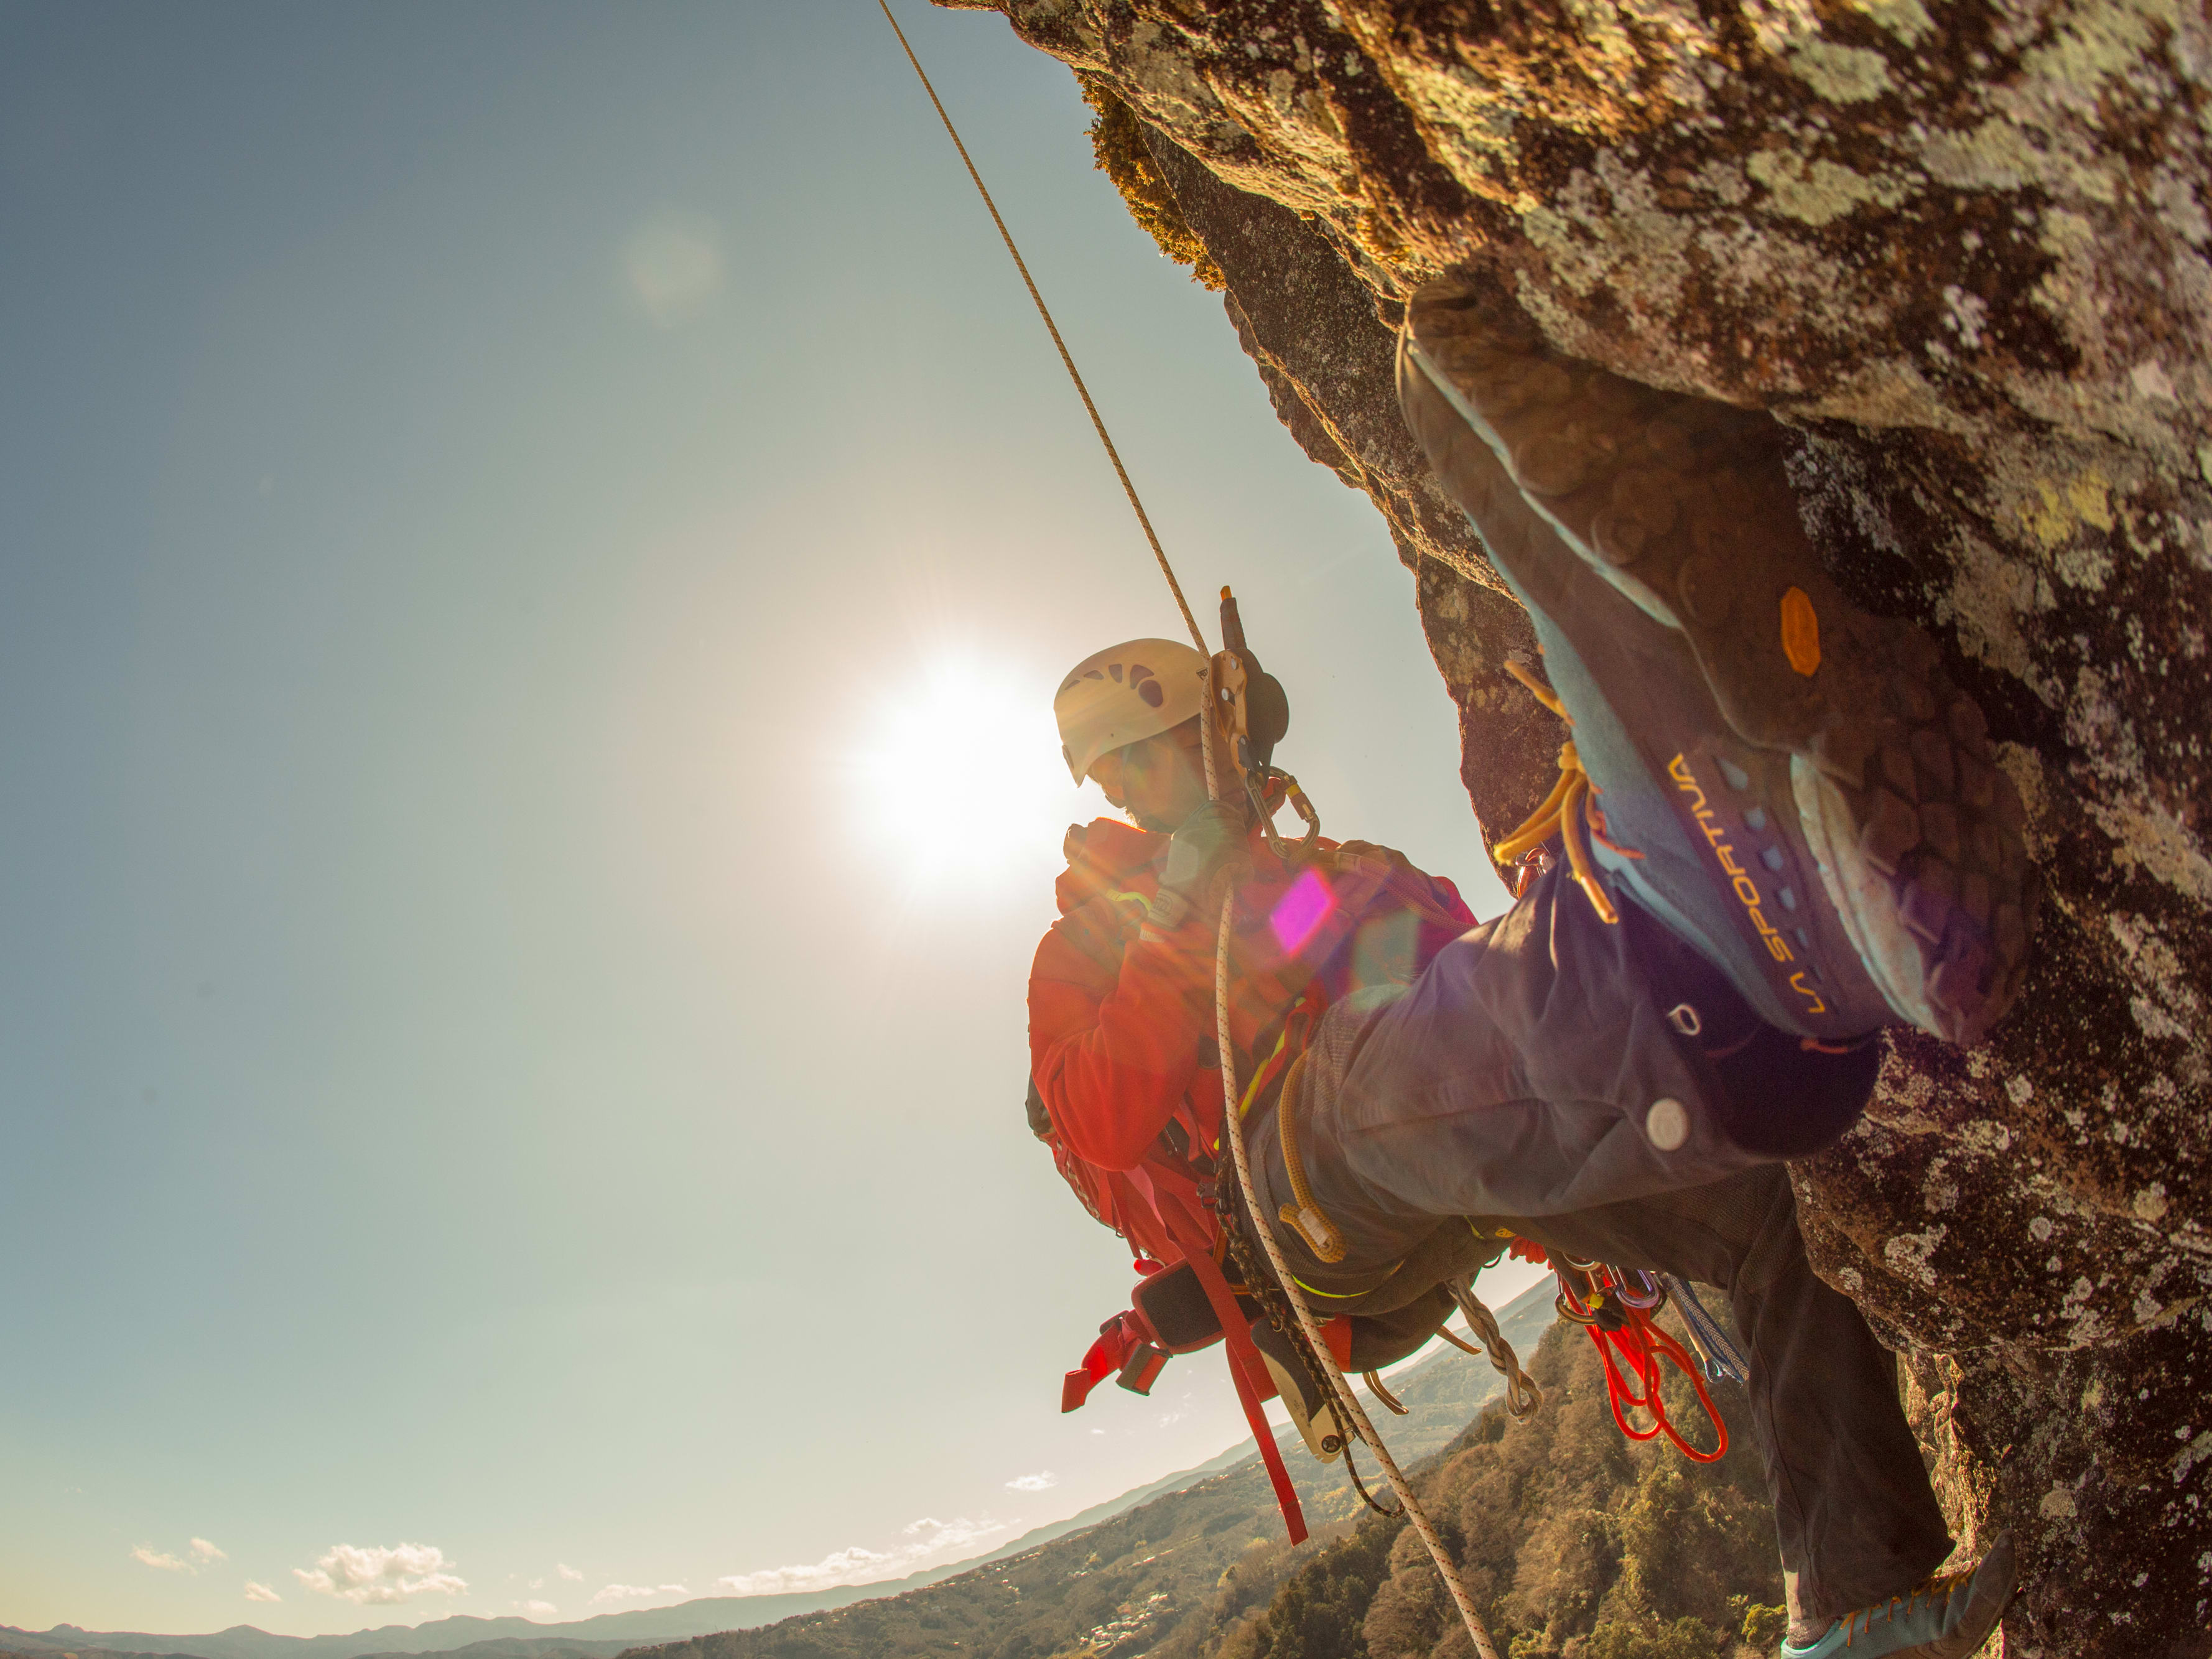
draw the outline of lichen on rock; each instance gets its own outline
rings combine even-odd
[[[1559,349],[1650,384],[1770,411],[1789,428],[1805,520],[1839,580],[1868,608],[1919,621],[1988,713],[2002,765],[2021,792],[2050,899],[2037,963],[2018,1008],[1973,1051],[1895,1036],[1873,1109],[1844,1143],[1794,1171],[1814,1260],[1903,1353],[1911,1407],[1962,1546],[2016,1531],[2028,1585],[2006,1629],[2013,1656],[2205,1656],[2212,1638],[2212,21],[2185,0],[940,0],[992,9],[1131,112],[1185,228],[1221,270],[1230,318],[1297,442],[1376,502],[1409,566],[1431,650],[1462,717],[1464,779],[1486,825],[1510,825],[1548,786],[1558,733],[1500,675],[1529,634],[1396,418],[1389,340],[1404,298],[1431,276],[1477,273],[1506,290]]]

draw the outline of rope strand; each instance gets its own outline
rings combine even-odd
[[[1325,1376],[1336,1395],[1335,1409],[1374,1452],[1406,1515],[1419,1533],[1460,1613],[1480,1659],[1499,1658],[1440,1534],[1341,1372],[1295,1276],[1290,1272],[1274,1234],[1257,1200],[1237,1112],[1237,1065],[1229,1019],[1229,966],[1235,898],[1233,888],[1223,899],[1217,939],[1215,989],[1216,1029],[1224,1096],[1224,1139],[1228,1142],[1243,1203],[1271,1267],[1305,1337],[1320,1358]],[[1204,726],[1209,734],[1213,722],[1208,718]]]
[[[954,125],[885,0],[878,3],[957,151],[1019,273],[1091,421],[1149,544],[1197,650],[1207,655],[1206,641],[1144,506],[1068,349],[1008,229]]]

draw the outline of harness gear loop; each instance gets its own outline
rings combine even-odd
[[[1397,1400],[1383,1384],[1377,1371],[1370,1370],[1362,1372],[1362,1377],[1371,1395],[1394,1413],[1401,1416],[1410,1414],[1410,1409]]]
[[[1644,1306],[1645,1294],[1624,1295],[1623,1270],[1601,1264],[1574,1269],[1591,1285],[1588,1316],[1576,1321],[1585,1327],[1605,1369],[1610,1412],[1624,1437],[1642,1442],[1662,1435],[1686,1457],[1701,1464],[1718,1462],[1730,1445],[1727,1425],[1707,1392],[1705,1370],[1652,1316],[1667,1297],[1664,1285],[1649,1275],[1638,1274],[1660,1288],[1660,1295]],[[1662,1398],[1662,1359],[1686,1376],[1717,1434],[1717,1445],[1709,1453],[1692,1447],[1673,1425]],[[1630,1413],[1641,1411],[1652,1419],[1648,1428],[1632,1426]],[[1626,1364],[1635,1382],[1624,1376],[1616,1359]],[[1561,1308],[1573,1298],[1563,1289]],[[1559,1267],[1563,1287],[1568,1267]]]

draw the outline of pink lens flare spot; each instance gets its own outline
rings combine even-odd
[[[1334,893],[1325,878],[1316,869],[1309,868],[1297,878],[1271,912],[1268,922],[1285,953],[1296,953],[1308,942],[1337,907]]]

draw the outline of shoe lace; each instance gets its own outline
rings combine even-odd
[[[1952,1593],[1972,1579],[1977,1565],[1970,1565],[1963,1568],[1933,1575],[1905,1594],[1891,1597],[1887,1602],[1872,1605],[1848,1615],[1845,1626],[1846,1647],[1850,1646],[1855,1635],[1869,1633],[1877,1615],[1887,1623],[1902,1614],[1908,1618],[1922,1600],[1948,1599]]]
[[[1545,799],[1522,823],[1492,847],[1492,857],[1500,866],[1508,867],[1556,835],[1564,842],[1571,875],[1603,923],[1619,922],[1619,912],[1601,883],[1588,844],[1593,839],[1624,858],[1641,858],[1643,854],[1618,846],[1607,836],[1605,817],[1595,799],[1600,793],[1583,767],[1571,737],[1561,747],[1558,763],[1561,775]],[[1509,659],[1504,667],[1542,706],[1571,728],[1574,723],[1556,694],[1522,664]]]

